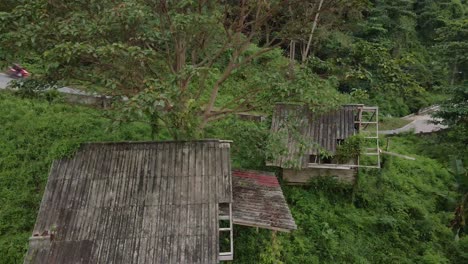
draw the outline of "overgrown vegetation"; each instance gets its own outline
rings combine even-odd
[[[415,162],[388,156],[381,171],[361,171],[358,186],[353,188],[325,179],[312,183],[310,187],[283,187],[300,230],[289,235],[245,228],[236,228],[235,263],[468,263],[468,237],[461,231],[458,243],[448,225],[453,219],[452,213],[467,190],[455,177],[456,172],[450,169],[449,160],[458,160],[466,167],[468,163],[467,93],[468,51],[468,2],[464,0],[397,0],[185,1],[114,0],[82,1],[31,0],[27,1],[1,0],[0,5],[0,67],[19,61],[33,73],[32,81],[18,83],[21,90],[15,95],[0,92],[0,263],[21,263],[35,219],[51,162],[56,158],[71,155],[81,142],[96,141],[187,139],[214,137],[234,140],[232,151],[234,167],[265,169],[264,161],[271,153],[285,151],[269,133],[269,122],[255,123],[238,119],[232,113],[255,111],[270,116],[276,102],[306,103],[313,112],[324,112],[345,103],[362,103],[379,106],[384,125],[380,129],[390,129],[405,125],[398,118],[431,104],[443,102],[441,116],[451,129],[428,137],[403,136],[391,140],[391,151],[418,157]],[[54,89],[44,93],[45,84],[65,84],[116,96],[128,96],[128,101],[113,104],[111,110],[100,110],[62,104]],[[360,150],[357,140],[342,148],[344,159],[353,158]],[[301,142],[304,149],[314,142]]]
[[[440,162],[417,154],[424,139],[412,137],[393,138],[390,145],[392,151],[418,157],[415,162],[393,157],[387,158],[381,173],[377,170],[362,171],[354,201],[351,200],[353,188],[325,179],[314,182],[309,188],[282,186],[299,229],[291,234],[277,233],[261,230],[257,233],[253,228],[236,227],[235,263],[374,263],[378,262],[385,263],[463,263],[467,261],[468,239],[463,235],[457,243],[454,239],[454,234],[448,226],[457,198],[454,178]],[[150,130],[145,124],[137,123],[115,127],[109,118],[113,112],[103,113],[99,110],[48,102],[43,99],[20,99],[7,93],[0,93],[0,121],[2,125],[0,161],[1,200],[0,215],[0,250],[2,254],[1,263],[20,263],[27,247],[27,239],[31,233],[51,162],[56,158],[69,154],[82,142],[95,141],[148,140],[150,136]],[[252,122],[230,118],[215,123],[207,130],[209,136],[234,140],[232,154],[235,167],[262,169],[269,124]]]
[[[336,182],[328,178],[313,181],[310,187],[283,187],[294,217],[299,228],[291,234],[278,233],[272,242],[273,233],[265,231],[258,233],[243,228],[239,230],[236,239],[236,263],[463,263],[468,261],[468,237],[462,237],[457,243],[454,239],[455,235],[447,225],[452,218],[458,195],[454,183],[454,178],[441,163],[417,154],[418,150],[408,143],[416,141],[420,144],[423,140],[411,136],[392,139],[391,150],[417,157],[416,162],[394,157],[386,157],[382,170],[360,171],[359,186],[353,203],[352,198],[353,188]]]
[[[350,137],[345,140],[341,145],[337,146],[337,151],[335,155],[335,157],[339,163],[346,163],[350,161],[358,158],[362,152],[363,146],[366,140],[363,136],[358,134]]]

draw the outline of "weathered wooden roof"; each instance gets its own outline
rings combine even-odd
[[[290,211],[282,192],[281,187],[276,177],[273,173],[257,171],[233,170],[232,174],[233,178],[233,199],[234,199],[232,212],[233,214],[233,222],[236,224],[288,232],[297,229],[296,225]]]
[[[356,112],[358,105],[350,105],[344,106],[339,109],[322,114],[314,114],[307,106],[288,104],[277,104],[273,117],[271,131],[277,141],[272,143],[277,144],[285,150],[283,154],[278,156],[273,160],[269,161],[268,165],[286,168],[296,167],[303,168],[307,167],[309,160],[309,155],[318,155],[321,149],[333,154],[336,153],[337,141],[346,139],[355,133],[355,124]]]
[[[73,158],[57,160],[53,164],[41,205],[25,263],[217,263],[219,250],[218,217],[218,203],[231,203],[232,199],[229,143],[216,140],[209,141],[183,142],[113,143],[84,144]]]

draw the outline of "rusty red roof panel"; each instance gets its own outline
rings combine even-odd
[[[297,229],[297,227],[292,216],[281,189],[281,187],[276,177],[273,173],[269,172],[246,170],[232,170],[233,192],[233,221],[235,224],[269,229],[288,232]]]
[[[233,176],[244,178],[254,179],[255,183],[259,185],[262,185],[270,187],[280,187],[280,185],[276,177],[276,176],[260,172],[234,170],[233,172]]]

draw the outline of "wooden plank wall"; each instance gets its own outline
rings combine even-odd
[[[287,134],[286,138],[276,143],[283,145],[286,149],[286,153],[269,162],[269,165],[285,168],[292,168],[291,164],[295,164],[300,168],[306,168],[309,161],[309,155],[318,155],[321,147],[334,155],[336,151],[338,138],[343,140],[353,135],[355,131],[354,124],[357,106],[353,105],[345,106],[337,110],[318,115],[311,112],[307,106],[287,104],[277,104],[272,121],[271,133],[276,134]],[[296,133],[300,134],[305,142],[309,142],[309,148],[301,156],[299,142],[297,138],[291,130],[296,126],[290,123],[296,122],[298,128]]]
[[[218,202],[232,202],[229,144],[216,141],[196,142],[124,143],[94,144],[84,145],[72,159],[63,159],[54,162],[45,191],[33,235],[39,238],[46,232],[54,234],[50,246],[30,247],[24,263],[217,263],[219,250],[218,217]]]
[[[283,169],[282,175],[284,180],[286,184],[291,185],[301,185],[308,184],[311,179],[319,177],[331,177],[336,179],[344,183],[354,184],[356,179],[357,172],[357,168],[344,169],[322,168],[310,168],[308,169],[297,170],[289,169]]]

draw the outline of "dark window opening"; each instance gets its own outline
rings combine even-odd
[[[309,155],[309,163],[318,163],[318,156],[316,155]]]
[[[333,156],[325,157],[321,157],[317,155],[309,155],[309,163],[318,164],[333,164],[334,162],[334,158]]]
[[[219,211],[220,219],[228,219],[229,217],[230,212],[229,211],[229,203],[219,203],[218,206]]]

